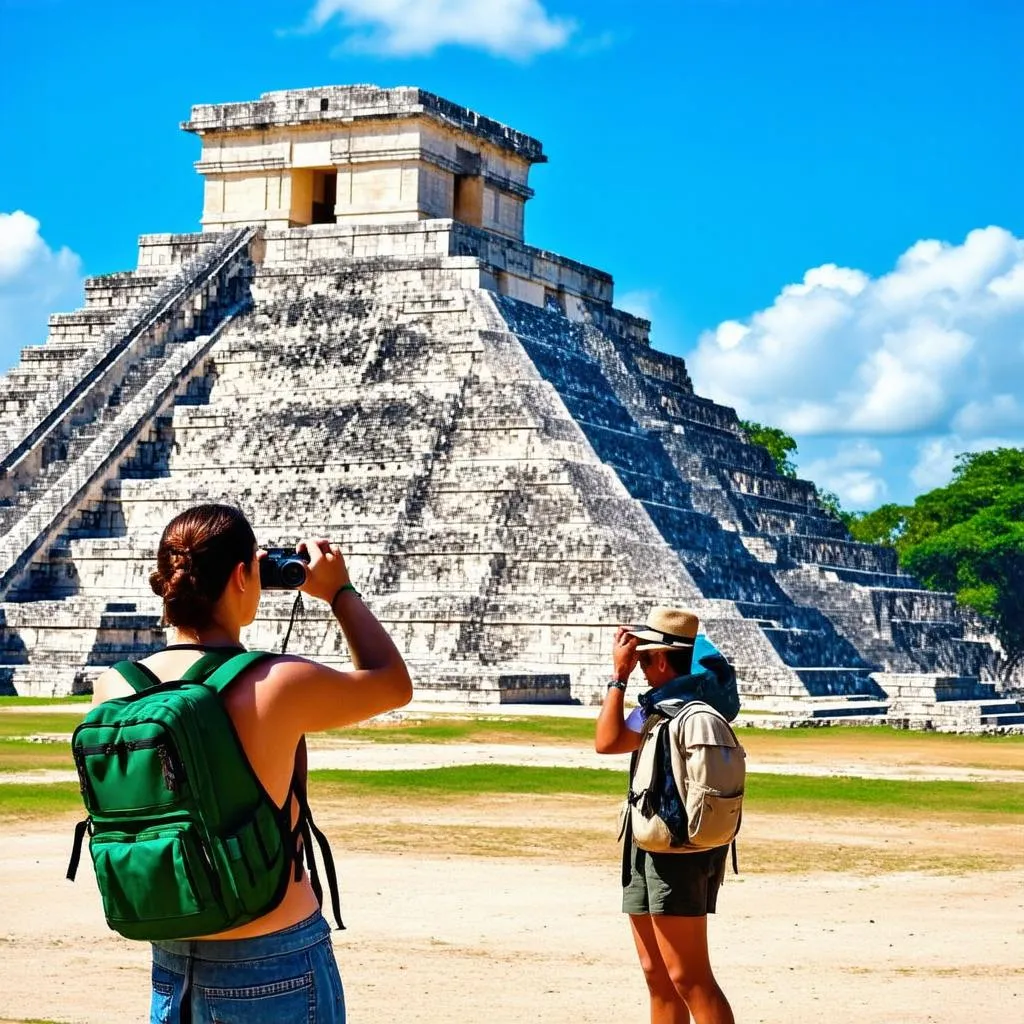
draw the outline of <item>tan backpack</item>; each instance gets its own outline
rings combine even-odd
[[[690,853],[729,845],[735,839],[740,827],[745,780],[745,753],[729,723],[718,711],[700,700],[686,703],[673,718],[654,711],[647,717],[631,767],[629,795],[621,831],[625,831],[627,815],[633,842],[641,849],[654,853]]]

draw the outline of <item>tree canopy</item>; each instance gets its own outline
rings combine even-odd
[[[781,429],[767,426],[753,421],[741,420],[740,424],[751,442],[763,446],[769,453],[779,474],[786,477],[795,478],[797,474],[796,467],[789,456],[797,454],[797,441]]]
[[[1024,661],[1024,449],[1003,448],[959,456],[951,484],[919,496],[911,506],[885,505],[871,512],[853,514],[848,521],[854,539],[896,547],[901,565],[930,589],[953,591],[960,602],[989,618],[1006,654],[1008,672]]]
[[[985,616],[1005,652],[1005,673],[1011,673],[1024,662],[1024,448],[1001,448],[957,457],[952,483],[919,496],[912,505],[886,504],[870,512],[844,512],[835,493],[818,490],[819,504],[845,522],[854,540],[896,548],[901,566],[930,589],[954,592],[959,602]],[[796,477],[797,441],[781,429],[746,420],[739,422],[751,442],[766,448],[781,476]]]

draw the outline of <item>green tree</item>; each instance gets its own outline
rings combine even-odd
[[[752,443],[760,445],[766,449],[771,457],[779,474],[786,477],[795,478],[797,474],[796,466],[789,457],[797,453],[797,443],[794,438],[778,428],[767,426],[753,421],[741,420],[740,425]]]
[[[902,567],[919,578],[926,588],[954,592],[959,602],[985,616],[1005,651],[1007,676],[1024,662],[1024,448],[1004,448],[958,456],[951,484],[919,496],[912,505],[886,504],[871,512],[845,513],[835,493],[818,489],[818,503],[845,523],[855,541],[895,547]],[[781,476],[796,477],[796,468],[791,458],[798,451],[795,439],[781,430],[751,421],[739,421],[750,441],[766,448]]]
[[[960,602],[987,617],[1005,652],[1007,674],[1024,662],[1024,449],[1001,449],[959,456],[951,484],[922,495],[909,507],[885,506],[860,518],[853,528],[854,537],[872,542],[887,542],[896,546],[902,567],[919,578],[927,588],[953,591]]]
[[[890,503],[883,505],[871,512],[860,512],[849,514],[847,520],[847,526],[855,540],[865,543],[889,546],[896,546],[907,529],[907,521],[910,508]]]
[[[859,513],[848,512],[842,508],[839,496],[833,491],[816,486],[817,499],[821,508],[843,522],[849,529]]]

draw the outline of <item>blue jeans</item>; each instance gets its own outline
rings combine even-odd
[[[153,943],[151,1024],[178,1024],[179,1020],[197,1024],[345,1024],[344,994],[326,920],[319,912],[302,922],[272,934],[237,940],[166,941]]]

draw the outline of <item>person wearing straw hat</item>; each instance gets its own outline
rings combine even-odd
[[[650,853],[635,846],[628,837],[622,853],[623,912],[629,915],[632,933],[650,996],[651,1024],[689,1024],[691,1014],[695,1024],[734,1024],[733,1012],[711,969],[707,937],[707,914],[715,912],[718,890],[724,878],[728,847],[680,855]],[[598,753],[617,754],[638,750],[644,719],[655,709],[669,712],[696,698],[711,704],[731,721],[739,711],[733,667],[699,630],[699,618],[688,610],[659,606],[652,609],[643,625],[618,627],[613,646],[613,672],[596,726],[595,747]],[[650,688],[639,696],[640,705],[627,716],[624,710],[624,694],[629,677],[638,665]]]

